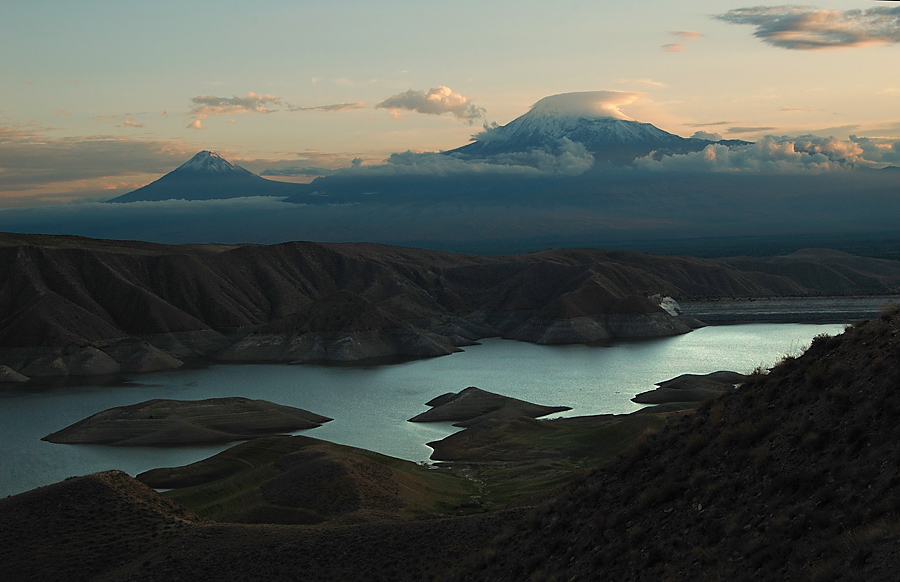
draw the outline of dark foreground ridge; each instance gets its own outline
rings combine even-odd
[[[231,524],[208,521],[167,500],[122,472],[113,471],[73,479],[0,500],[0,561],[3,565],[3,579],[11,582],[60,580],[152,581],[175,580],[267,581],[322,580],[392,580],[411,581],[435,579],[466,560],[495,535],[501,522],[521,518],[516,512],[395,522],[391,520],[343,524],[335,527]]]
[[[839,337],[818,337],[802,358],[787,358],[767,375],[753,375],[742,387],[715,399],[657,433],[649,433],[628,454],[566,487],[551,501],[538,507],[527,521],[509,529],[460,580],[558,579],[563,580],[893,580],[900,562],[900,414],[900,309],[893,307],[877,319],[854,326]]]
[[[829,252],[807,252],[772,260],[755,259],[711,260],[595,250],[551,250],[511,257],[481,257],[363,243],[321,244],[300,241],[275,245],[165,245],[56,236],[0,234],[0,365],[1,381],[168,370],[196,357],[227,362],[371,362],[447,355],[488,336],[547,344],[584,343],[684,334],[701,323],[678,312],[672,298],[679,301],[718,297],[796,297],[812,295],[891,294],[900,290],[900,263]]]

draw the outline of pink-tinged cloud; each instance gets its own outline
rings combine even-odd
[[[696,40],[702,37],[703,35],[697,31],[687,30],[682,30],[678,31],[675,31],[670,34],[688,41],[692,40]]]
[[[300,107],[296,107],[292,106],[288,108],[291,111],[313,111],[336,112],[340,112],[357,109],[362,109],[367,107],[366,102],[356,102],[354,103],[342,103],[318,106]]]
[[[281,106],[282,101],[279,97],[272,95],[260,95],[249,91],[244,97],[235,96],[228,98],[211,95],[202,95],[193,98],[192,115],[203,115],[210,116],[255,113],[268,114],[278,109],[270,109],[269,105]]]
[[[737,126],[733,127],[729,127],[726,133],[733,134],[758,133],[762,132],[773,131],[778,129],[777,127],[765,126]]]
[[[195,129],[204,129],[201,121],[211,116],[237,115],[251,113],[268,114],[276,111],[284,104],[280,97],[272,95],[264,95],[248,92],[245,96],[220,97],[212,95],[203,95],[192,98],[193,105],[190,114],[195,120],[187,127]]]
[[[747,24],[757,27],[754,36],[775,47],[797,50],[813,50],[855,47],[877,44],[892,44],[900,42],[900,7],[878,7],[860,10],[835,11],[799,6],[780,6],[772,7],[759,6],[750,8],[735,9],[716,16],[717,19],[736,24]]]
[[[91,118],[95,124],[102,122],[115,123],[117,127],[132,127],[139,128],[144,127],[142,123],[135,121],[134,114],[128,113],[129,114],[117,115],[105,115],[103,114],[94,116]]]
[[[456,92],[445,86],[438,86],[427,91],[411,90],[391,96],[374,107],[392,110],[392,114],[398,110],[408,110],[424,114],[437,115],[448,113],[461,120],[471,123],[476,120],[484,117],[485,109],[474,105],[470,99]]]
[[[852,136],[846,140],[808,135],[797,137],[781,137],[767,136],[752,144],[742,147],[730,147],[713,143],[700,152],[667,156],[657,159],[650,156],[636,160],[635,165],[638,169],[664,171],[791,173],[847,170],[864,167],[879,168],[900,160],[900,143],[881,143],[871,139]]]
[[[651,87],[662,88],[668,87],[668,85],[664,83],[660,82],[647,78],[622,78],[617,80],[618,83],[626,84],[631,85],[638,85]]]
[[[691,127],[703,127],[716,126],[729,125],[735,123],[735,121],[721,120],[720,121],[708,122],[696,123],[686,124],[686,126]]]
[[[532,110],[553,115],[583,115],[597,117],[608,117],[625,120],[633,120],[621,111],[620,107],[631,104],[647,94],[642,92],[631,92],[611,90],[576,92],[553,95],[541,99],[532,106]]]
[[[690,138],[712,141],[719,141],[723,139],[723,136],[719,133],[703,131],[696,131]]]
[[[685,52],[685,45],[678,43],[671,43],[669,44],[662,45],[662,48],[667,52]]]
[[[144,180],[143,174],[159,176],[175,168],[196,151],[196,146],[179,142],[137,140],[110,135],[102,135],[80,138],[54,138],[48,128],[37,126],[0,126],[0,207],[11,198],[20,198],[22,203],[33,195],[38,197],[42,193],[81,193],[74,196],[95,195],[98,188],[98,179],[110,182]],[[143,183],[154,179],[150,176]]]

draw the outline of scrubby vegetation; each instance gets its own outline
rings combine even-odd
[[[520,528],[511,528],[462,579],[472,580],[575,579],[708,580],[781,579],[822,581],[844,579],[873,580],[896,578],[900,543],[900,308],[892,305],[876,319],[851,326],[840,337],[819,336],[800,358],[787,358],[768,374],[756,374],[739,390],[704,404],[698,411],[646,437],[628,453],[563,489],[550,501],[538,507]]]

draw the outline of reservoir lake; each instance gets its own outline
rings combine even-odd
[[[540,404],[571,406],[572,410],[556,416],[575,416],[630,412],[643,407],[629,401],[635,394],[652,389],[656,383],[684,373],[707,373],[722,369],[748,373],[759,366],[770,367],[786,355],[799,355],[817,334],[841,334],[844,325],[776,324],[708,326],[678,337],[619,342],[603,346],[545,346],[491,338],[454,355],[380,366],[338,366],[261,364],[223,365],[128,376],[125,385],[81,385],[30,392],[0,392],[0,496],[11,495],[70,477],[110,469],[120,469],[132,475],[156,467],[176,466],[206,458],[232,445],[178,448],[120,447],[51,444],[39,439],[102,410],[158,398],[189,400],[233,396],[261,399],[309,410],[335,419],[321,427],[296,433],[367,449],[413,461],[427,461],[432,450],[426,444],[460,430],[447,423],[425,424],[406,421],[427,408],[424,403],[439,395],[472,386]]]

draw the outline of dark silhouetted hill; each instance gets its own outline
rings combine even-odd
[[[553,500],[537,508],[527,520],[513,526],[484,553],[480,563],[459,578],[466,580],[517,580],[534,579],[589,580],[895,580],[900,546],[900,322],[900,309],[893,306],[876,319],[855,325],[838,337],[819,336],[801,358],[787,358],[768,374],[756,374],[737,390],[709,402],[658,432],[648,432],[632,451],[561,490]]]

